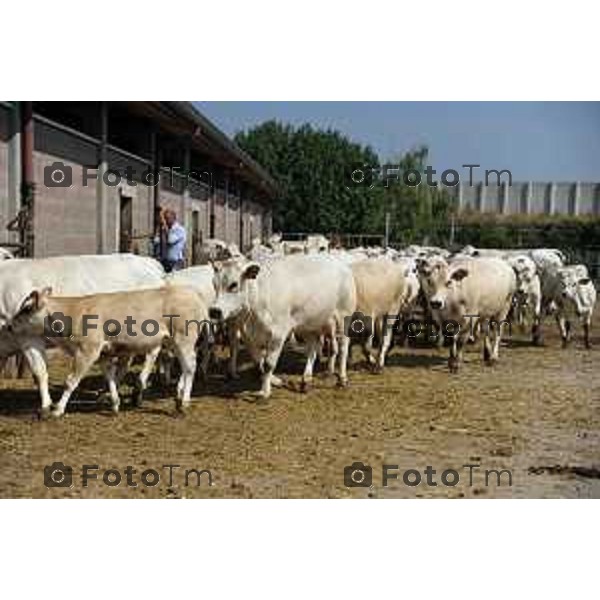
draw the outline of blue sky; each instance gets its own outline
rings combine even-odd
[[[384,159],[390,159],[411,148],[425,143],[430,149],[430,164],[440,172],[453,167],[463,173],[462,164],[477,163],[484,169],[511,169],[514,180],[600,181],[600,102],[319,102],[194,102],[199,109],[229,135],[271,119],[298,125],[307,122],[317,127],[336,129],[355,141],[370,145]]]

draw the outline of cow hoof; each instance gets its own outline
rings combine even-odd
[[[591,343],[588,341],[586,341],[585,344],[585,348],[588,350],[590,350],[592,347]]]
[[[237,373],[230,373],[232,372],[228,373],[228,379],[232,381],[237,381],[240,379],[240,375],[236,372]]]
[[[568,340],[563,339],[561,345],[562,349],[566,349],[567,348],[569,344]]]
[[[52,413],[51,412],[51,407],[42,407],[39,413],[39,419],[42,420],[46,420],[50,419]]]
[[[176,403],[176,410],[177,416],[182,417],[186,415],[188,411],[189,407],[189,403],[187,403],[177,400]]]
[[[136,390],[133,395],[132,400],[132,405],[137,408],[141,407],[142,406],[143,398],[143,394],[141,390]]]
[[[337,387],[340,388],[347,388],[349,385],[348,379],[343,379],[338,377],[337,383]]]
[[[303,380],[300,384],[299,389],[300,393],[306,394],[307,393],[311,390],[312,386],[312,382]]]
[[[54,420],[57,420],[62,418],[64,414],[62,411],[60,411],[54,410],[50,412],[50,418]]]
[[[457,359],[450,359],[448,363],[449,372],[454,374],[458,372],[459,368]]]
[[[383,366],[377,364],[372,366],[372,373],[376,375],[382,374],[383,372]]]
[[[489,358],[485,360],[485,364],[489,367],[492,367],[496,365],[497,363],[497,358],[491,357],[489,357]]]
[[[272,375],[271,378],[271,385],[274,387],[285,387],[285,384],[282,379],[276,376]]]
[[[117,415],[119,414],[119,406],[114,406],[114,404],[111,408],[111,410],[112,414],[116,416]]]

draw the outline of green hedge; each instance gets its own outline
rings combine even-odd
[[[575,251],[588,248],[600,248],[600,217],[548,216],[528,216],[522,215],[508,216],[474,215],[463,215],[457,218],[455,232],[455,244],[460,245],[470,244],[481,247],[507,248],[514,247],[556,247]]]

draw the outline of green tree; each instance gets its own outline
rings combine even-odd
[[[280,195],[274,209],[274,229],[286,232],[299,232],[384,234],[386,213],[390,214],[390,240],[401,242],[439,241],[446,233],[451,204],[446,193],[427,186],[424,176],[418,188],[402,184],[402,175],[409,170],[424,171],[428,155],[427,147],[408,152],[392,162],[400,166],[399,181],[383,182],[379,156],[369,147],[355,143],[336,131],[315,129],[310,124],[295,128],[272,120],[235,136],[235,141],[264,167],[279,183]],[[367,176],[364,185],[353,185],[349,175],[357,165]],[[371,168],[375,174],[372,182],[368,181]]]

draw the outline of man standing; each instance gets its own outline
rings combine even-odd
[[[184,227],[178,223],[176,212],[172,209],[168,208],[161,212],[160,219],[160,229],[159,246],[162,246],[160,260],[166,272],[176,271],[183,268],[186,248],[186,241],[187,235]],[[164,243],[160,244],[161,238]]]

